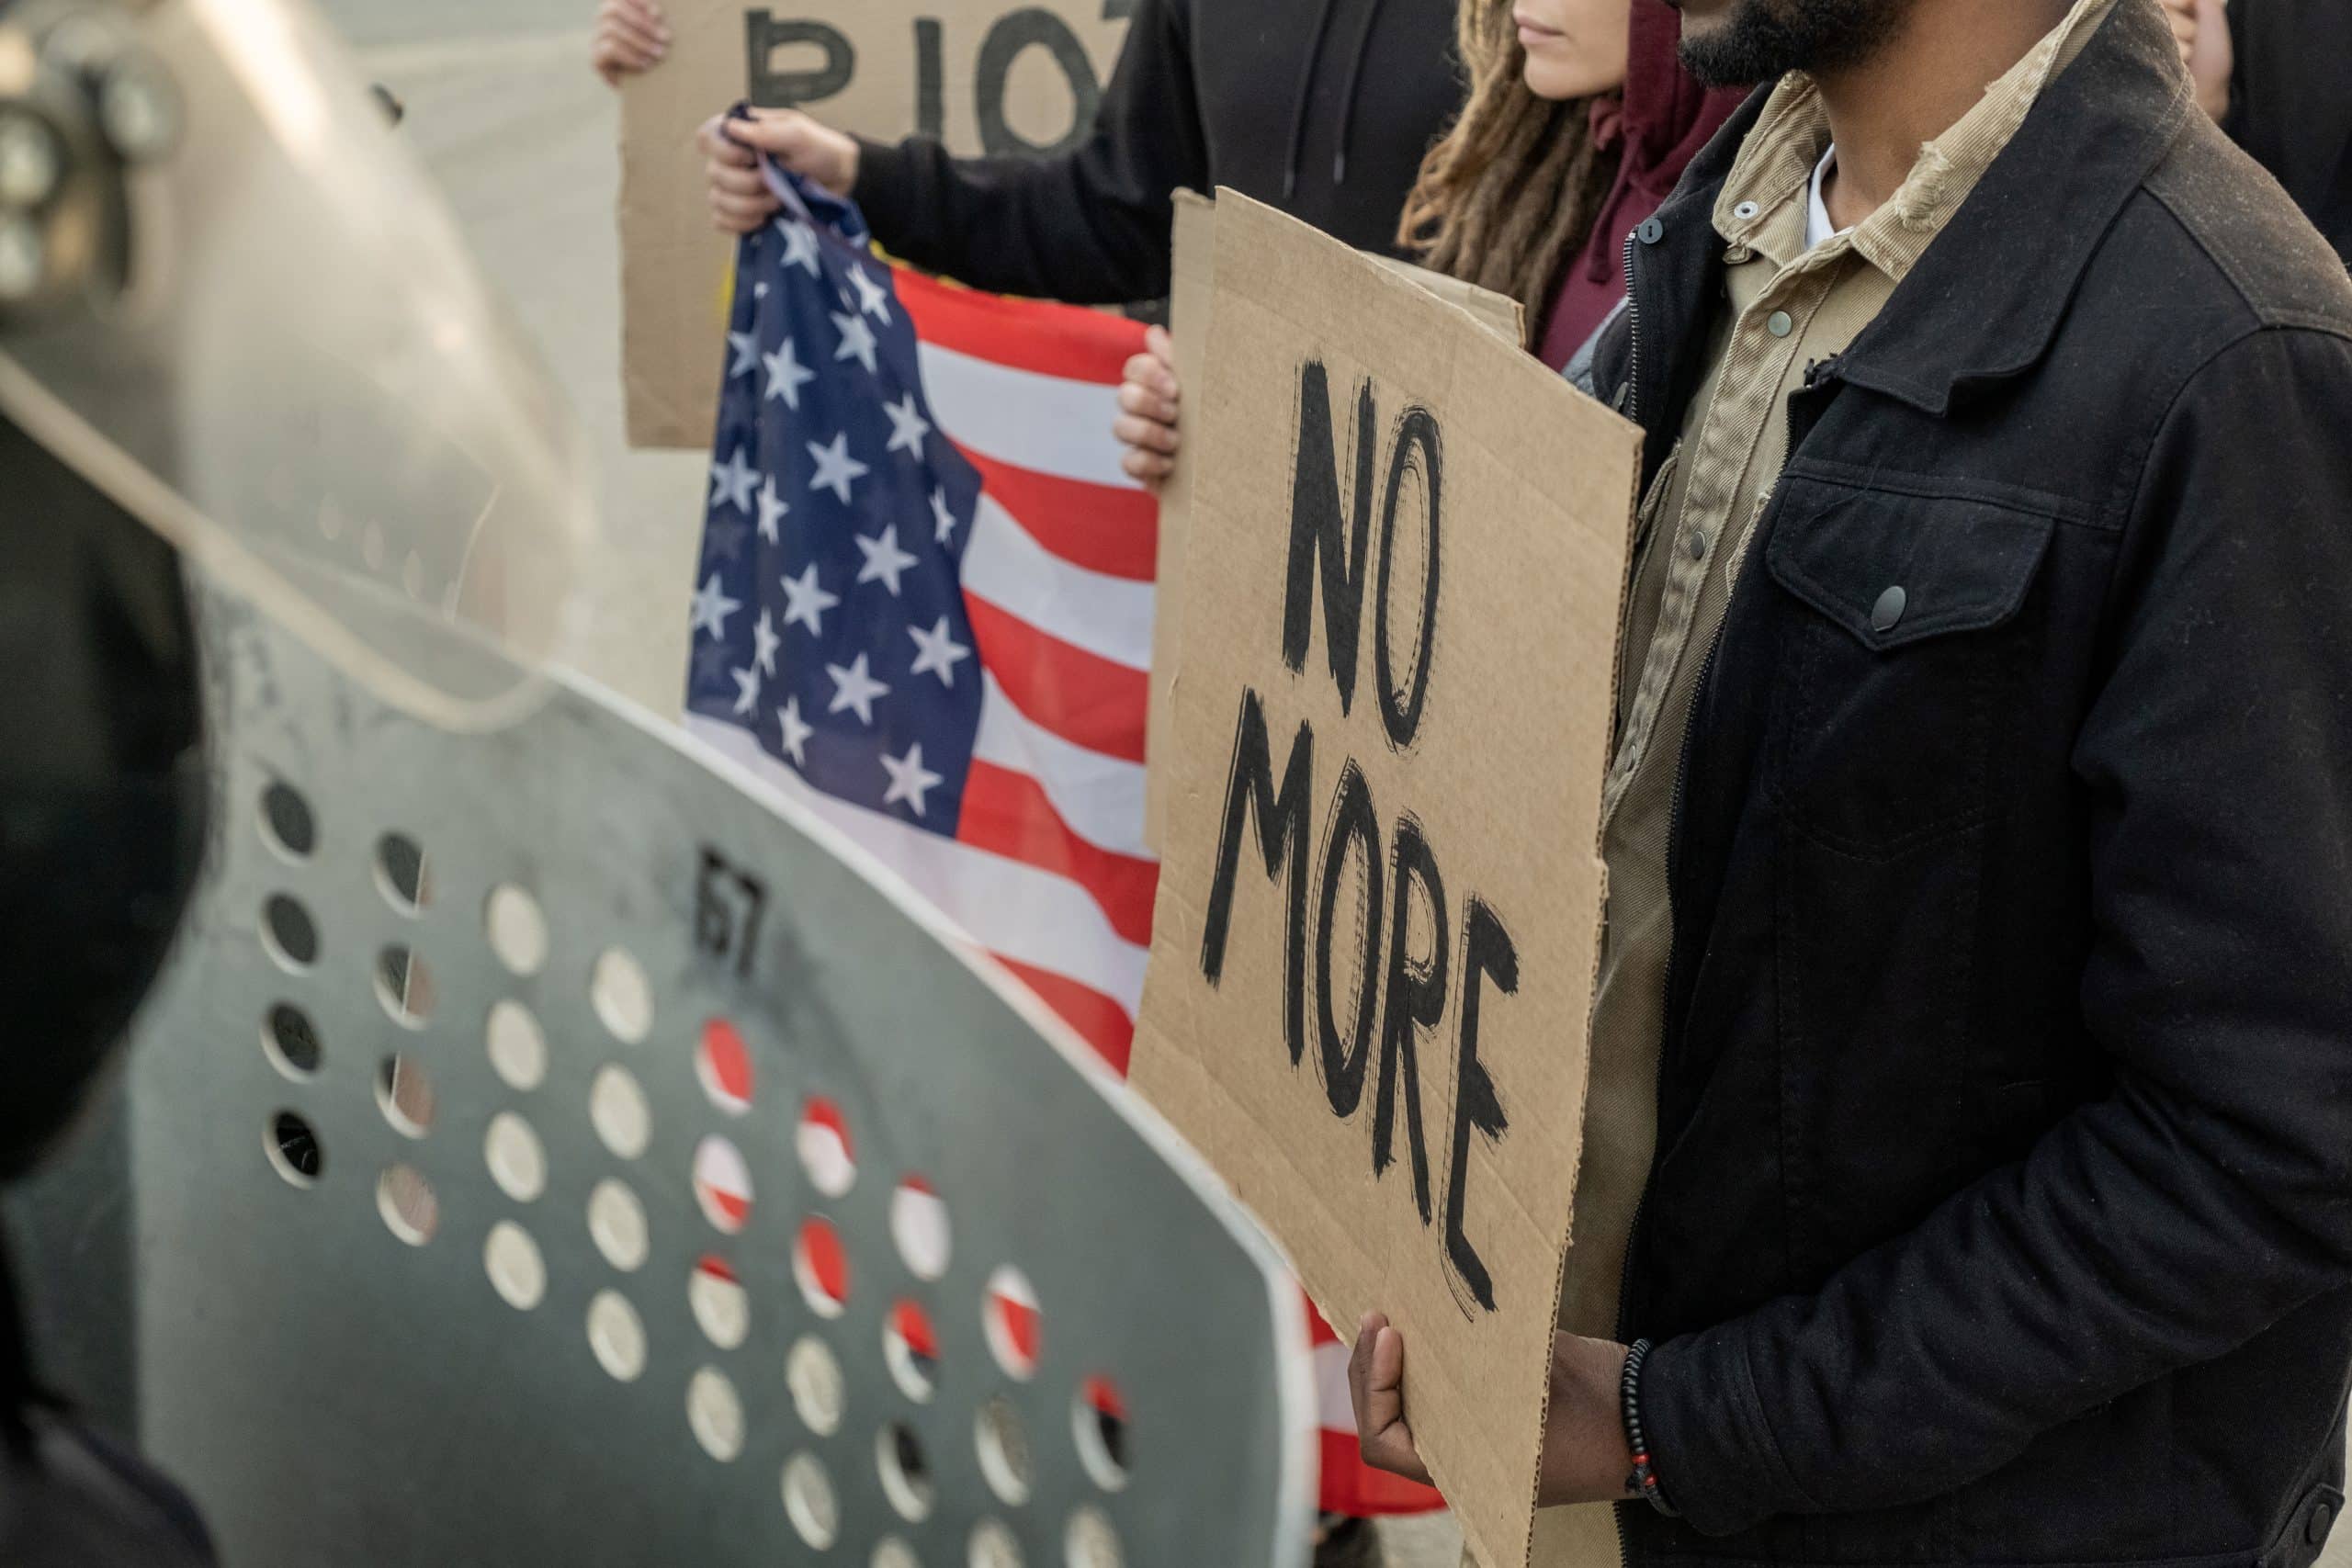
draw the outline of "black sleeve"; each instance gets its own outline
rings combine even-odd
[[[2114,662],[2079,728],[2073,765],[2086,795],[2093,931],[2079,989],[2083,1021],[2112,1063],[2113,1092],[2059,1121],[2020,1161],[1994,1171],[1931,1213],[1917,1228],[1851,1261],[1819,1289],[1657,1347],[1639,1393],[1660,1477],[1694,1529],[1725,1534],[1776,1515],[1846,1511],[1939,1496],[2017,1458],[2037,1435],[2166,1373],[2224,1353],[2352,1276],[2352,836],[2351,775],[2352,568],[2352,344],[2318,331],[2264,331],[2227,349],[2193,378],[2154,433],[2112,592]]]
[[[1207,188],[1207,156],[1181,0],[1142,0],[1086,140],[1069,152],[1040,159],[1012,157],[953,158],[932,138],[863,145],[854,196],[881,247],[899,258],[979,288],[1091,305],[1161,299],[1169,289],[1171,195],[1177,187]]]

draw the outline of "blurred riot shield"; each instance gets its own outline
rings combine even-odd
[[[491,731],[451,731],[382,701],[244,600],[215,587],[201,595],[218,811],[207,883],[141,1020],[111,1125],[37,1190],[26,1269],[50,1362],[114,1402],[148,1453],[194,1492],[231,1565],[720,1565],[834,1561],[865,1568],[1261,1564],[1302,1561],[1309,1530],[1312,1417],[1297,1302],[1270,1247],[1194,1159],[1047,1016],[844,842],[675,734],[560,675],[527,716]],[[496,661],[436,622],[413,658]],[[503,689],[513,682],[444,667],[449,689]],[[409,612],[379,604],[379,647]]]
[[[844,840],[692,742],[548,667],[586,627],[572,585],[599,540],[585,446],[565,406],[329,32],[301,0],[0,0],[0,415],[177,549],[198,594],[214,814],[208,874],[139,1021],[124,1077],[73,1157],[13,1202],[41,1363],[194,1492],[232,1568],[840,1563],[907,1568],[1295,1563],[1307,1550],[1314,1427],[1298,1303],[1270,1247],[1192,1156],[1040,1008]]]

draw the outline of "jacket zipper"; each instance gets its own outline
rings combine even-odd
[[[1640,307],[1634,285],[1634,259],[1637,243],[1637,232],[1629,231],[1624,242],[1623,270],[1626,282],[1626,314],[1628,328],[1628,352],[1625,401],[1622,411],[1628,419],[1639,423]]]
[[[1625,399],[1622,412],[1639,424],[1640,310],[1634,267],[1638,231],[1628,231],[1624,242],[1623,270],[1626,284],[1628,347]],[[1621,1272],[1616,1333],[1621,1343],[1625,1342],[1631,1268],[1647,1202],[1649,1181],[1646,1177],[1629,1225]],[[1633,1554],[1625,1520],[1626,1507],[1622,1502],[1611,1509],[1618,1540],[1621,1568],[1632,1568]],[[1682,784],[1679,763],[1668,821],[1679,818]],[[1659,1082],[1662,1087],[1663,1047],[1661,1043]],[[1655,1146],[1651,1167],[1654,1175],[1656,1160]],[[1669,949],[1668,971],[1673,959]],[[1713,646],[1707,657],[1712,663]]]

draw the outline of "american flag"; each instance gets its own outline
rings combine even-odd
[[[1111,429],[1124,362],[1142,346],[1141,326],[1098,312],[973,293],[888,265],[874,255],[857,210],[804,182],[771,174],[786,210],[741,243],[693,613],[687,727],[822,817],[901,874],[1124,1072],[1142,988],[1158,863],[1143,848],[1144,749],[1157,541],[1156,502],[1124,475]],[[1436,1495],[1361,1466],[1345,1388],[1345,1352],[1310,1311],[1322,1390],[1325,1508],[1359,1515],[1433,1507]]]

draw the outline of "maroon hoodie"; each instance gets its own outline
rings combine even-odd
[[[1680,31],[1679,15],[1662,0],[1632,0],[1627,79],[1621,99],[1597,102],[1592,118],[1595,134],[1622,142],[1622,166],[1580,251],[1570,260],[1545,318],[1540,343],[1540,356],[1555,370],[1562,367],[1607,317],[1623,294],[1623,247],[1626,236],[1665,201],[1690,161],[1747,96],[1745,89],[1706,90],[1681,66],[1677,52]]]

